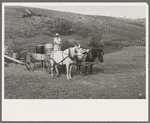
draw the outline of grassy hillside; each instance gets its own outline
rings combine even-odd
[[[8,45],[10,49],[16,50],[17,49],[24,52],[34,51],[34,46],[38,44],[52,42],[56,32],[59,32],[63,41],[66,41],[79,43],[85,47],[89,47],[89,43],[94,35],[101,35],[101,38],[97,40],[99,40],[105,44],[105,52],[111,52],[116,51],[120,49],[125,46],[136,45],[145,45],[145,19],[138,19],[134,20],[119,18],[100,16],[94,16],[78,14],[48,10],[34,8],[22,7],[18,7],[12,6],[14,7],[5,7],[5,45]],[[25,10],[28,10],[32,13],[30,14]],[[70,28],[72,30],[70,33]]]

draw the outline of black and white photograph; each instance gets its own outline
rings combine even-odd
[[[2,4],[2,60],[3,58],[2,76],[3,80],[2,85],[2,93],[4,116],[5,121],[21,120],[23,118],[27,121],[29,120],[34,121],[45,118],[45,120],[50,119],[53,121],[60,120],[66,120],[74,119],[73,115],[69,114],[70,109],[77,115],[77,111],[76,108],[86,112],[88,115],[79,113],[82,118],[76,119],[83,121],[85,120],[94,121],[100,120],[107,121],[104,117],[100,119],[101,116],[96,116],[90,112],[96,109],[98,114],[104,113],[103,115],[108,114],[107,117],[109,117],[108,121],[115,120],[115,117],[110,118],[110,114],[106,112],[104,108],[97,108],[100,102],[101,107],[114,108],[114,102],[107,105],[107,101],[129,101],[127,105],[124,108],[123,103],[115,103],[117,110],[117,115],[119,115],[119,107],[123,108],[126,113],[131,111],[127,107],[131,105],[138,107],[132,111],[140,114],[134,114],[123,118],[129,120],[134,121],[135,117],[140,121],[146,121],[148,117],[146,110],[143,118],[140,113],[148,106],[148,21],[148,3],[111,3],[95,2],[91,3],[85,2],[78,3],[60,2],[31,2],[15,3],[7,2]],[[51,110],[51,117],[38,115],[32,117],[22,116],[24,110],[30,107],[26,106],[30,102],[31,104],[33,100],[34,107],[32,106],[31,112],[39,111],[38,108],[42,109],[45,104],[44,111]],[[144,107],[138,106],[138,103],[134,103],[131,101],[144,102]],[[60,118],[52,116],[57,114],[58,110],[62,110],[58,114],[62,114]],[[12,106],[18,106],[20,101],[24,103],[17,109]],[[12,118],[13,111],[18,113]],[[51,102],[49,103],[40,103],[40,101]],[[69,108],[59,108],[64,105]],[[7,106],[5,102],[12,103]],[[45,110],[46,105],[51,106]],[[67,110],[68,118],[64,111]],[[78,108],[79,104],[82,108]],[[20,118],[16,116],[20,114]],[[116,117],[120,120],[121,117]],[[7,113],[11,115],[6,116]],[[99,110],[103,111],[100,113]]]

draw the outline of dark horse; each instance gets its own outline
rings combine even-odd
[[[86,51],[85,56],[86,56],[84,62],[94,62],[98,64],[100,61],[102,64],[103,60],[103,56],[104,54],[103,49],[99,48],[94,48],[90,49],[87,53]],[[80,73],[81,75],[81,65],[77,65],[77,73]],[[84,76],[85,75],[87,75],[87,72],[88,66],[85,66]],[[92,68],[93,64],[88,65],[90,66],[90,75],[92,72]]]

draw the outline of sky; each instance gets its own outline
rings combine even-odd
[[[100,3],[102,2],[94,3],[95,2],[89,3],[86,2],[82,3],[72,3],[54,2],[53,3],[51,2],[46,3],[44,2],[39,3],[35,2],[32,2],[28,3],[9,3],[5,4],[4,2],[5,5],[16,6],[24,6],[38,8],[46,9],[51,10],[61,11],[65,12],[69,12],[81,14],[95,15],[99,15],[110,16],[117,17],[134,18],[132,19],[139,18],[146,18],[147,12],[147,4],[145,3]]]

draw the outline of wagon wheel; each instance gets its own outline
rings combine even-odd
[[[27,70],[32,71],[34,70],[35,66],[35,61],[32,55],[31,54],[27,54],[25,57],[25,63]]]
[[[47,57],[44,61],[44,65],[43,63],[45,71],[48,73],[50,73],[51,72],[50,67],[51,69],[51,65],[50,62],[48,58]]]

